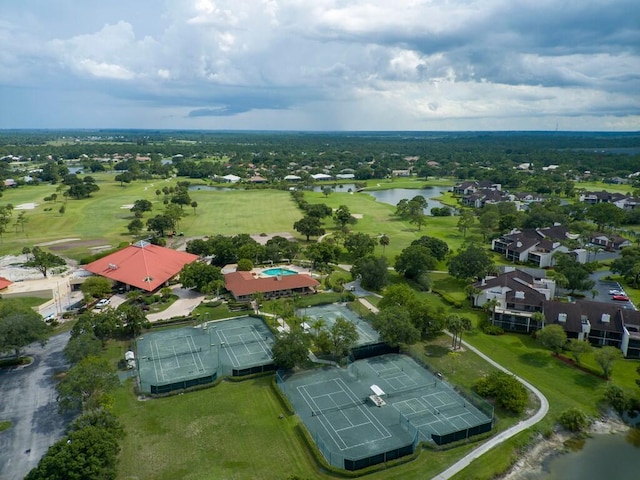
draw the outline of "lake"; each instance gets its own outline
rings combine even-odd
[[[416,189],[396,188],[387,190],[371,191],[365,190],[361,192],[375,197],[377,201],[389,204],[395,206],[403,199],[409,200],[414,197],[420,195],[426,198],[428,206],[423,212],[427,215],[431,215],[430,210],[433,208],[441,208],[447,206],[434,199],[434,197],[439,197],[451,189],[451,187],[439,186],[434,186],[429,188]]]
[[[636,429],[628,433],[595,435],[585,441],[583,448],[575,452],[559,455],[545,463],[545,473],[524,477],[528,480],[611,480],[639,478],[640,474],[640,430]]]

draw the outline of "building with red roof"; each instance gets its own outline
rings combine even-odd
[[[13,283],[13,282],[3,277],[0,277],[0,290],[2,290],[6,288]]]
[[[232,294],[236,301],[250,301],[255,293],[262,293],[266,299],[270,299],[291,296],[294,294],[303,295],[316,293],[316,288],[320,283],[309,275],[300,273],[292,275],[284,275],[268,277],[263,277],[255,276],[252,272],[242,271],[236,271],[225,275],[225,287]]]
[[[140,241],[84,266],[85,270],[123,284],[150,292],[164,285],[179,273],[184,266],[197,260],[198,256],[193,254],[182,252],[151,244],[145,241]]]

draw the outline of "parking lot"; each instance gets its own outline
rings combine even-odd
[[[36,343],[24,349],[24,353],[34,358],[34,362],[28,366],[0,369],[0,419],[11,422],[11,427],[0,434],[0,479],[17,479],[24,478],[46,452],[50,445],[62,437],[65,428],[72,417],[58,414],[54,374],[66,369],[66,363],[62,351],[68,340],[69,332],[51,338],[44,348]]]

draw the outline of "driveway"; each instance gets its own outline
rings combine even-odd
[[[202,302],[205,296],[202,294],[190,289],[185,289],[178,285],[172,286],[172,292],[180,297],[173,304],[164,311],[152,314],[148,314],[147,318],[150,322],[177,317],[190,315],[193,310]]]
[[[0,433],[0,479],[5,480],[24,478],[46,452],[49,447],[62,437],[66,426],[73,416],[61,416],[58,412],[54,374],[68,368],[62,352],[69,338],[69,332],[51,338],[44,348],[37,343],[28,347],[23,351],[34,358],[34,362],[28,366],[0,370],[0,420],[9,420],[13,425],[7,430]]]

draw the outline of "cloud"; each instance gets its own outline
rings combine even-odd
[[[615,125],[637,130],[639,114],[640,30],[634,15],[635,1],[468,0],[432,1],[404,0],[313,0],[149,0],[105,2],[62,0],[54,5],[36,0],[3,3],[0,24],[0,69],[0,97],[16,105],[26,88],[39,92],[44,103],[68,102],[74,99],[84,102],[86,122],[121,121],[121,114],[90,115],[91,108],[110,113],[114,104],[151,128],[169,121],[182,128],[218,127],[218,121],[237,122],[234,128],[283,128],[420,129],[435,125],[468,129],[474,120],[478,128],[529,125],[538,118],[539,128],[555,123],[555,117],[580,117],[594,129]],[[1,127],[26,126],[34,116],[24,112],[23,116],[0,117]]]

